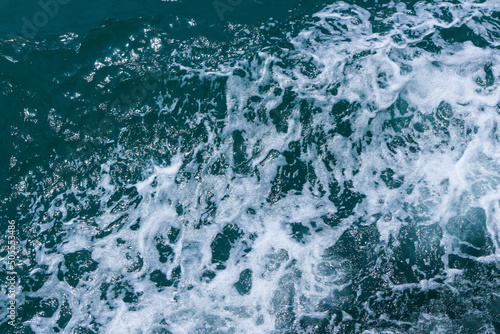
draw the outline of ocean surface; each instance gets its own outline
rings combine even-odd
[[[295,0],[100,0],[0,0],[0,309],[0,333],[142,334],[463,333],[500,333],[500,4],[497,0],[414,1],[362,0],[339,1]]]

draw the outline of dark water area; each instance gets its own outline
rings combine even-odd
[[[497,1],[307,1],[225,0],[203,1],[0,1],[0,250],[0,333],[500,333],[500,65],[500,6]]]
[[[190,18],[206,29],[211,26],[221,28],[225,22],[254,25],[265,22],[271,18],[278,21],[284,22],[299,16],[311,15],[327,3],[319,1],[272,1],[234,0],[226,2],[222,1],[205,1],[195,0],[173,1],[150,0],[142,1],[82,1],[68,0],[61,4],[48,1],[46,6],[40,6],[46,3],[42,1],[31,0],[26,2],[3,1],[1,14],[2,24],[1,32],[5,34],[12,33],[23,36],[23,27],[31,36],[30,24],[26,24],[26,21],[32,23],[39,39],[57,36],[67,32],[83,34],[99,26],[108,20],[148,19],[156,17],[158,26],[166,25],[172,17]],[[35,24],[34,21],[44,23],[43,15],[36,15],[41,10],[48,13],[49,18],[46,24]],[[188,36],[188,31],[182,31]],[[198,29],[197,33],[201,33]]]
[[[203,36],[217,42],[229,42],[234,37],[232,31],[227,28],[227,22],[242,24],[258,25],[272,19],[284,22],[290,19],[312,14],[323,3],[292,1],[283,2],[275,1],[234,1],[230,3],[202,1],[71,1],[12,1],[1,1],[0,6],[0,35],[2,40],[0,46],[5,55],[23,58],[33,51],[53,53],[59,48],[62,40],[66,49],[79,48],[89,33],[93,39],[87,43],[92,44],[96,38],[106,45],[106,49],[113,48],[113,43],[124,30],[151,25],[172,37],[180,40]],[[27,60],[23,65],[15,67],[6,62],[2,68],[2,76],[17,76],[27,87],[31,81],[32,87],[50,86],[42,72],[41,77],[33,76],[33,66],[40,65]],[[12,104],[23,99],[26,95],[19,93],[2,99],[3,107],[2,131],[21,121],[20,105],[12,108]],[[42,66],[53,72],[63,70],[64,66],[81,66],[83,56],[69,53],[56,60],[63,68],[58,68],[50,60]],[[1,133],[5,143],[2,147],[0,168],[3,176],[8,174],[9,158],[13,152],[9,133]],[[0,185],[1,191],[8,191],[9,183],[3,177]],[[43,146],[49,144],[38,141]],[[189,21],[197,22],[190,26]],[[105,29],[98,28],[106,25]]]

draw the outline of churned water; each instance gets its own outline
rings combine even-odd
[[[164,333],[500,333],[500,3],[494,0],[416,1],[259,1],[255,0],[175,1],[42,1],[0,1],[1,212],[1,333]]]

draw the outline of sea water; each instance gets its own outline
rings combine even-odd
[[[135,15],[131,3],[117,15],[89,15],[87,25],[56,21],[34,38],[4,34],[0,43],[0,63],[3,152],[5,188],[1,202],[3,231],[8,230],[8,221],[15,221],[18,252],[14,267],[9,269],[8,250],[2,251],[2,333],[500,333],[500,4],[496,1],[444,1],[371,2],[355,1],[294,5],[287,16],[273,18],[250,11],[245,21],[245,5],[275,10],[277,3],[235,3],[219,17],[216,9],[205,15],[184,8],[179,15],[162,15],[151,1]],[[16,315],[13,325],[9,321],[8,274],[16,276]],[[1,241],[7,250],[9,239],[6,231]],[[193,4],[176,2],[179,9]],[[66,10],[83,4],[68,3]]]

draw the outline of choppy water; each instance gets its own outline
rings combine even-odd
[[[8,251],[2,250],[1,333],[500,333],[500,3],[493,0],[374,2],[248,2],[235,3],[220,18],[212,3],[133,1],[104,4],[70,2],[33,36],[23,35],[20,17],[41,11],[35,2],[29,11],[8,0],[0,5],[4,19],[0,37],[1,172],[2,246],[8,247],[8,220],[15,221],[19,251],[15,269],[17,281],[15,326],[8,324]]]

